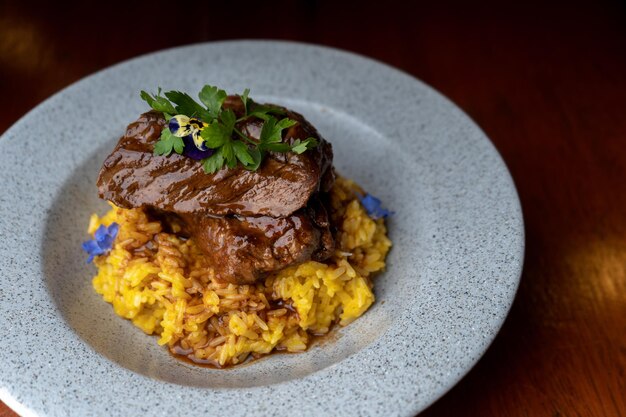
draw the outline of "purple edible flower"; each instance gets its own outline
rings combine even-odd
[[[168,124],[168,127],[171,133],[175,135],[176,135],[181,127],[181,123],[180,123],[178,118],[173,117],[169,120]]]
[[[195,146],[193,136],[189,135],[183,138],[184,146],[183,155],[195,160],[201,160],[207,158],[213,154],[214,150],[206,148],[203,144],[203,149],[199,149],[199,148]]]
[[[95,257],[106,253],[112,249],[113,243],[119,231],[119,224],[114,222],[108,227],[101,224],[94,234],[94,239],[82,243],[82,247],[89,255],[86,263],[91,263]]]
[[[365,196],[358,195],[358,198],[370,217],[374,218],[372,219],[387,218],[395,213],[382,207],[381,200],[367,193]]]
[[[199,119],[188,117],[184,115],[175,115],[169,120],[168,127],[172,135],[182,138],[189,137],[194,145],[200,150],[205,150],[204,140],[201,136],[201,131],[207,125]]]

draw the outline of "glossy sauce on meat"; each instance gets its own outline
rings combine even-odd
[[[325,194],[333,184],[332,148],[301,115],[287,110],[287,116],[299,123],[287,130],[283,138],[285,142],[314,137],[319,141],[318,147],[298,155],[294,153],[268,153],[257,171],[249,171],[240,166],[232,169],[225,168],[213,174],[205,174],[200,162],[174,153],[169,156],[154,156],[153,151],[154,143],[158,140],[165,121],[159,112],[147,112],[128,127],[126,132],[104,163],[97,182],[100,196],[123,208],[143,208],[164,219],[180,221],[184,226],[184,232],[191,236],[211,260],[218,280],[240,284],[254,282],[269,273],[312,259],[320,261],[329,257],[334,248],[334,240],[326,209]],[[257,140],[263,121],[250,119],[237,126]],[[223,105],[238,114],[242,114],[241,100],[231,95]]]
[[[330,144],[319,137],[317,131],[298,114],[289,113],[290,117],[300,122],[288,130],[284,140],[306,139],[311,136],[321,140],[319,146],[300,155],[293,153],[269,153],[257,171],[250,171],[240,166],[232,169],[223,169],[213,174],[206,174],[198,161],[174,153],[167,157],[153,155],[154,143],[158,140],[165,121],[159,112],[147,112],[130,125],[114,150],[104,163],[97,183],[101,197],[110,201],[120,207],[129,208],[150,206],[163,210],[178,213],[194,213],[203,212],[215,215],[236,215],[284,217],[305,206],[313,192],[328,191],[333,181],[321,180],[323,176],[332,176],[332,149]],[[259,121],[252,120],[241,128],[253,134],[259,134],[259,129],[251,127]]]

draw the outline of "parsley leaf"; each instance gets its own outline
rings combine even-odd
[[[223,123],[226,131],[227,131],[229,135],[232,134],[236,121],[236,117],[233,111],[229,109],[228,110],[222,111],[220,115],[220,119]]]
[[[227,96],[227,93],[223,90],[219,89],[215,86],[205,85],[199,93],[199,97],[201,101],[207,108],[208,113],[211,118],[217,118],[223,103]]]
[[[164,97],[160,96],[161,89],[159,88],[157,93],[153,98],[150,94],[143,90],[141,91],[140,96],[143,100],[147,102],[150,107],[155,110],[166,114],[167,115],[172,115],[176,113],[176,111],[170,102]]]
[[[317,146],[318,146],[318,143],[316,139],[312,137],[310,137],[303,141],[299,139],[298,139],[294,141],[291,147],[291,151],[292,151],[298,154],[302,154],[304,152]]]
[[[277,115],[284,115],[286,112],[282,109],[278,107],[274,106],[267,105],[255,104],[253,108],[251,113],[247,114],[247,117],[256,117],[266,121],[270,117],[270,113]]]
[[[276,127],[281,129],[282,130],[293,126],[297,124],[298,122],[294,120],[287,118],[282,118],[276,125]]]
[[[233,147],[233,141],[229,140],[222,145],[221,150],[227,165],[230,168],[235,168],[237,164],[237,160]]]
[[[216,172],[222,168],[224,164],[224,158],[221,149],[218,149],[213,155],[206,159],[202,160],[203,169],[208,173],[211,174]]]
[[[277,121],[274,117],[270,117],[263,123],[260,135],[259,141],[261,147],[269,143],[273,132],[275,132],[275,126]],[[279,140],[280,142],[280,137]]]
[[[248,147],[241,141],[238,140],[231,143],[236,157],[244,166],[253,165],[255,161],[249,152]]]
[[[297,122],[288,118],[284,118],[279,121],[273,117],[269,116],[263,125],[260,136],[260,146],[265,147],[269,144],[282,142],[282,131],[285,129],[295,125]]]
[[[268,151],[279,152],[287,152],[292,148],[286,143],[270,143],[263,146],[263,149]]]
[[[175,104],[175,112],[191,117],[196,117],[207,123],[212,121],[214,119],[211,115],[209,111],[196,102],[192,97],[185,93],[177,91],[169,91],[164,94],[171,102]]]
[[[243,103],[244,107],[244,113],[246,117],[248,114],[248,97],[250,90],[251,89],[246,88],[243,93],[240,97]]]
[[[230,133],[226,131],[223,125],[216,120],[207,126],[200,132],[201,136],[204,140],[206,146],[211,149],[215,149],[219,148],[224,145],[224,143],[230,139]]]
[[[177,137],[172,134],[168,127],[166,127],[162,130],[159,141],[156,142],[154,146],[154,155],[162,155],[166,156],[171,154],[173,149],[177,154],[182,154],[184,147],[184,143],[182,138]]]
[[[252,171],[256,171],[259,167],[263,159],[263,153],[257,148],[259,147],[257,147],[249,149],[249,153],[253,160],[253,163],[247,166],[245,166],[245,168]]]
[[[174,149],[177,154],[182,154],[184,149],[184,143],[183,138],[177,137],[176,137],[172,135],[173,139],[173,145]]]

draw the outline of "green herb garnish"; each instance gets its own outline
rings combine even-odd
[[[154,150],[154,155],[168,155],[174,150],[177,154],[182,154],[184,147],[184,143],[182,138],[174,136],[168,128],[164,128],[161,133],[159,141],[155,143]]]
[[[291,144],[283,142],[283,131],[299,123],[287,117],[283,109],[267,105],[260,105],[249,99],[249,88],[239,96],[243,103],[244,113],[239,119],[231,109],[223,109],[222,106],[227,96],[226,92],[214,86],[205,85],[199,93],[200,104],[187,94],[179,91],[167,91],[162,96],[160,87],[154,96],[142,90],[140,95],[153,109],[163,113],[168,124],[163,128],[159,141],[155,142],[154,151],[155,155],[169,155],[173,152],[186,155],[200,160],[206,173],[213,173],[225,167],[234,168],[239,164],[250,170],[257,170],[267,152],[293,152],[299,154],[318,146],[316,138],[297,139]],[[238,128],[238,124],[251,118],[264,120],[259,139],[251,138]],[[193,146],[197,149],[187,149]],[[187,137],[192,140],[186,142]]]

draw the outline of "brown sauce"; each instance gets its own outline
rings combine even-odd
[[[322,334],[309,333],[309,342],[306,350],[298,352],[290,352],[285,349],[275,348],[268,354],[251,353],[244,361],[237,364],[220,365],[218,361],[197,358],[193,354],[193,348],[186,349],[177,344],[168,349],[171,355],[175,358],[191,365],[214,369],[229,369],[229,368],[246,366],[263,359],[268,358],[274,355],[283,354],[297,354],[304,353],[314,347],[326,347],[336,343],[341,337],[339,330],[341,327],[336,324],[332,324],[329,332]],[[294,309],[286,302],[284,309],[289,305],[289,308]]]
[[[286,301],[282,299],[278,299],[280,300],[268,300],[270,304],[270,310],[275,310],[279,309],[284,308],[288,310],[288,314],[292,314],[296,316],[299,321],[298,311],[297,313],[297,311],[290,301]]]

